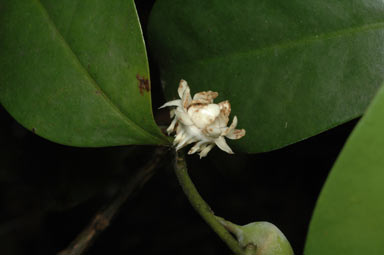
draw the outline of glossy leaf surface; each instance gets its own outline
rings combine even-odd
[[[145,48],[135,8],[133,1],[72,0],[58,1],[45,0],[41,1],[33,0],[0,0],[0,101],[16,120],[32,131],[50,140],[67,145],[91,147],[136,144],[165,144],[166,140],[157,127],[152,116],[148,65]]]
[[[384,208],[383,198],[384,190],[384,159],[383,155],[384,149],[384,86],[379,92],[351,135],[335,164],[328,178],[317,203],[310,227],[305,251],[305,255],[338,255],[342,254],[357,255],[363,254],[378,255],[384,254]]]
[[[298,1],[264,0],[259,1],[247,0],[241,2],[212,0],[208,1],[195,0],[187,1],[162,0],[155,3],[149,23],[149,43],[160,69],[163,85],[168,99],[177,98],[176,89],[181,78],[188,81],[193,93],[204,90],[218,91],[220,95],[217,101],[229,99],[232,105],[232,116],[237,114],[239,121],[239,128],[245,128],[248,134],[242,139],[231,144],[235,151],[252,152],[261,152],[276,149],[312,136],[359,116],[363,113],[384,77],[384,14],[384,2],[377,0],[344,0],[338,1],[328,0],[320,1],[314,0]]]

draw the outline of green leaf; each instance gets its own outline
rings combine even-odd
[[[113,1],[91,0],[40,1],[36,0],[0,0],[0,101],[16,120],[35,133],[55,142],[68,145],[91,147],[136,144],[166,144],[167,140],[161,133],[154,121],[152,116],[148,66],[145,48],[133,0],[123,0]]]
[[[176,89],[181,78],[187,80],[193,92],[208,90],[219,91],[219,101],[229,99],[232,105],[232,115],[238,115],[239,127],[246,129],[248,135],[232,144],[235,150],[254,153],[276,149],[312,136],[359,116],[363,113],[378,87],[384,79],[384,3],[379,0],[343,0],[339,1],[327,0],[288,1],[274,0],[260,0],[228,1],[212,0],[208,1],[196,0],[185,1],[164,0],[155,2],[149,22],[149,43],[158,63],[166,95],[169,99],[177,97]]]
[[[384,255],[384,245],[383,241],[384,233],[384,205],[383,201],[384,187],[384,159],[383,155],[384,149],[384,87],[382,87],[364,116],[353,131],[332,170],[321,193],[311,222],[305,250],[305,255],[338,255],[342,254],[355,255],[367,254],[372,255]]]

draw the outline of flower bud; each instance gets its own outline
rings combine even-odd
[[[237,225],[231,222],[225,220],[219,217],[217,217],[221,224],[230,232],[235,235],[241,247],[245,249],[245,254],[250,255],[294,255],[293,251],[289,242],[282,232],[273,224],[268,222],[255,222],[242,226]]]

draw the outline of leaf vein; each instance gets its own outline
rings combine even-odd
[[[271,51],[292,48],[302,45],[323,41],[340,37],[349,36],[361,32],[372,30],[378,30],[384,28],[384,22],[378,22],[357,27],[348,28],[332,32],[315,35],[308,36],[304,38],[297,40],[286,41],[268,46],[263,47],[242,52],[235,52],[222,56],[216,56],[208,58],[203,58],[199,60],[190,62],[200,63],[199,64],[206,62],[212,62],[221,61],[226,58],[247,57],[251,55],[260,55],[266,52]]]

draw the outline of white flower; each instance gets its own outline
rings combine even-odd
[[[233,155],[233,152],[226,142],[225,137],[232,139],[239,139],[245,135],[245,129],[235,129],[237,125],[237,117],[235,116],[231,125],[227,127],[231,110],[230,102],[226,101],[221,102],[218,104],[214,104],[213,101],[219,93],[210,91],[200,92],[191,97],[189,86],[185,80],[181,80],[179,85],[178,92],[181,99],[170,101],[159,108],[174,106],[177,108],[171,110],[171,117],[173,120],[167,130],[169,135],[176,130],[174,144],[178,150],[192,143],[197,143],[189,150],[188,154],[199,152],[200,158],[205,157],[212,148],[216,145],[222,150]]]

